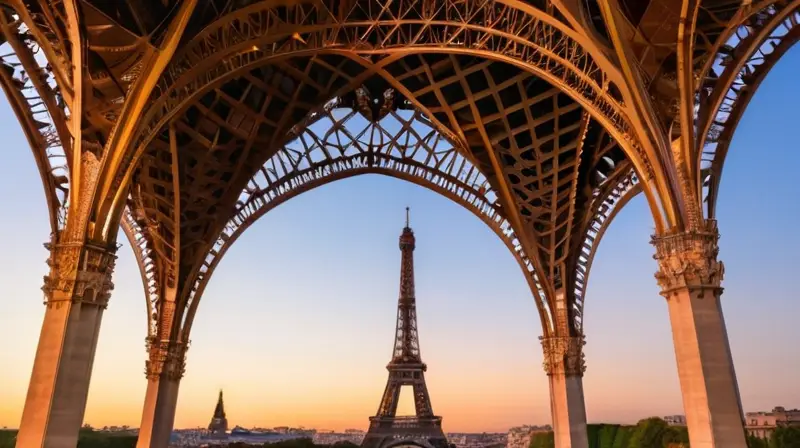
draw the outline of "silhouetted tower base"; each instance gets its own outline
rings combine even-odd
[[[417,330],[416,308],[413,267],[414,234],[409,225],[407,216],[406,226],[403,230],[399,244],[402,254],[400,292],[398,308],[395,344],[392,360],[387,366],[389,373],[388,381],[377,414],[370,418],[370,426],[361,446],[365,448],[388,448],[393,446],[414,445],[431,448],[447,448],[449,445],[442,429],[442,418],[434,415],[424,376],[427,367],[421,360]],[[396,412],[402,386],[412,387],[416,416],[397,416]]]

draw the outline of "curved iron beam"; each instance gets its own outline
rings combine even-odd
[[[45,66],[46,62],[38,61],[34,56],[39,47],[33,37],[18,29],[18,22],[8,22],[7,12],[0,9],[0,34],[6,41],[0,45],[0,83],[12,108],[20,123],[33,153],[44,187],[50,218],[51,232],[56,235],[65,225],[70,186],[70,154],[62,146],[62,140],[71,138],[67,128],[65,111],[59,106],[55,94],[57,87],[51,84],[50,73]]]
[[[158,326],[157,328],[158,311],[161,289],[158,283],[158,267],[151,244],[144,231],[134,217],[130,209],[126,207],[121,224],[124,233],[127,237],[136,256],[135,256],[140,273],[144,290],[148,315],[148,341],[157,334]]]
[[[447,5],[448,20],[390,20],[379,15],[369,20],[349,21],[345,18],[329,16],[305,4],[292,6],[288,14],[299,23],[289,26],[277,26],[277,18],[267,4],[259,3],[223,17],[199,34],[172,61],[154,90],[134,147],[121,157],[114,184],[122,184],[130,178],[130,170],[159,130],[201,95],[242,72],[281,58],[330,53],[341,54],[352,58],[380,54],[405,55],[423,52],[463,53],[510,63],[532,72],[563,90],[585,108],[621,142],[639,170],[649,179],[654,176],[650,160],[635,139],[615,83],[617,75],[605,61],[601,64],[582,48],[572,34],[535,15],[519,21],[521,10],[508,6],[498,8],[491,2],[478,5],[460,1],[459,6]],[[494,21],[483,26],[472,24],[469,20],[480,6]],[[396,31],[403,24],[421,27],[421,31],[410,37]],[[505,23],[505,32],[491,28],[492,23]],[[373,48],[371,39],[381,41],[381,48]],[[378,61],[375,66],[380,67],[384,61]],[[460,6],[471,10],[461,12]]]
[[[624,175],[621,180],[609,182],[606,187],[596,192],[592,207],[594,211],[592,217],[583,230],[584,239],[577,254],[574,269],[573,288],[574,326],[583,335],[583,321],[586,292],[592,263],[600,242],[605,232],[617,214],[631,199],[643,190],[636,174],[633,170],[628,170]]]
[[[786,0],[761,0],[755,3],[744,3],[739,8],[735,16],[731,18],[724,31],[718,37],[708,49],[707,55],[711,56],[705,60],[698,75],[698,79],[702,80],[706,80],[715,63],[719,60],[719,56],[729,52],[724,50],[725,46],[731,42],[731,38],[742,27],[755,16],[769,11],[773,6],[786,2]],[[698,87],[702,88],[702,84]]]
[[[706,205],[703,210],[707,219],[715,218],[716,200],[724,162],[726,155],[739,121],[760,84],[775,64],[800,38],[800,1],[795,1],[796,5],[792,11],[785,11],[772,17],[764,28],[754,30],[744,26],[741,30],[747,34],[739,37],[737,48],[744,47],[737,61],[728,63],[720,80],[725,80],[714,86],[712,107],[705,113],[702,127],[698,127],[698,132],[702,131],[703,138],[698,155],[700,162],[700,168],[697,174],[701,182],[701,199]]]
[[[492,191],[487,178],[463,156],[425,120],[419,111],[407,111],[412,115],[406,118],[400,117],[401,132],[389,134],[383,127],[368,121],[353,109],[342,119],[332,119],[334,108],[316,116],[299,134],[294,147],[288,145],[271,158],[251,180],[242,194],[236,215],[229,221],[212,246],[185,299],[187,308],[181,333],[181,340],[187,340],[200,299],[212,273],[228,249],[239,236],[262,216],[289,199],[312,189],[340,179],[370,173],[380,174],[412,182],[445,196],[469,210],[487,224],[503,241],[518,261],[534,294],[544,331],[549,332],[552,324],[547,318],[551,313],[535,293],[543,288],[509,223],[496,206],[497,195]],[[365,121],[362,132],[355,134],[347,130],[343,124],[352,119]],[[312,129],[316,124],[333,126],[321,137]],[[339,148],[327,143],[331,137],[339,140]],[[340,142],[343,138],[349,141],[345,146]]]
[[[65,104],[71,104],[72,92],[72,64],[64,43],[69,40],[63,33],[57,22],[60,20],[65,27],[71,26],[69,17],[64,17],[59,8],[53,8],[46,2],[38,3],[42,12],[32,14],[22,0],[0,0],[0,5],[4,4],[13,9],[27,28],[26,32],[38,43],[47,61],[51,62],[51,71],[61,92],[65,96]],[[71,0],[66,0],[67,5],[63,6],[65,11],[71,7]]]

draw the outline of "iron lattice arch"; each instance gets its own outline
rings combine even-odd
[[[217,239],[237,209],[234,202],[254,172],[292,137],[291,127],[314,114],[329,97],[345,98],[362,85],[372,92],[397,91],[397,98],[416,109],[486,177],[496,195],[494,208],[502,210],[522,252],[546,321],[552,326],[555,290],[575,288],[568,296],[572,331],[580,331],[583,290],[581,283],[592,255],[584,249],[591,223],[602,219],[602,191],[638,192],[640,188],[623,188],[626,179],[635,184],[632,167],[650,178],[650,162],[640,151],[630,128],[630,99],[625,80],[599,49],[610,42],[587,43],[585,32],[567,11],[548,2],[436,2],[429,0],[406,0],[388,3],[362,1],[293,3],[209,1],[196,8],[175,53],[152,93],[133,141],[133,150],[116,158],[103,192],[110,193],[130,174],[131,193],[126,204],[102,203],[98,211],[113,224],[115,207],[129,207],[122,226],[141,249],[139,257],[148,274],[147,290],[164,297],[164,288],[177,289],[178,301],[189,303],[197,292],[211,248],[201,243]],[[693,62],[704,81],[699,86],[698,134],[705,136],[700,172],[711,216],[722,164],[734,128],[751,95],[771,66],[797,40],[798,0],[759,1],[746,6],[724,1],[704,2],[698,11]],[[67,125],[73,93],[67,32],[69,25],[63,10],[39,3],[16,10],[3,6],[3,86],[22,122],[42,173],[51,208],[53,229],[64,227],[73,153],[61,149],[61,142],[73,140]],[[83,1],[79,10],[86,27],[93,95],[83,107],[82,151],[100,159],[131,87],[140,76],[144,52],[166,38],[165,22],[175,11],[175,4],[127,5]],[[665,97],[657,79],[671,82],[675,74],[666,48],[639,62],[656,103]],[[657,7],[622,1],[619,8],[636,29],[635,48],[650,34]],[[588,20],[606,40],[610,15],[595,2],[587,2]],[[671,122],[673,102],[659,109],[664,123]],[[121,195],[96,194],[101,202]],[[543,174],[555,168],[572,173]],[[547,186],[555,186],[556,193],[547,195]]]
[[[632,100],[630,82],[605,54],[613,48],[614,14],[596,1],[587,2],[588,17],[573,16],[568,8],[547,2],[437,2],[432,0],[308,2],[203,2],[195,9],[164,72],[158,78],[132,134],[131,146],[107,152],[124,105],[141,75],[147,53],[169,38],[167,24],[179,3],[142,2],[138,5],[80,1],[80,18],[87,31],[87,81],[93,93],[80,108],[80,135],[69,135],[74,92],[68,21],[63,8],[38,2],[2,6],[2,84],[24,128],[42,174],[55,234],[63,227],[70,202],[70,174],[76,163],[102,160],[106,172],[91,209],[104,220],[92,236],[115,237],[117,219],[124,208],[123,227],[138,249],[152,317],[176,332],[183,329],[224,245],[219,242],[266,206],[248,198],[248,185],[269,161],[292,161],[299,177],[286,184],[273,179],[280,197],[291,197],[295,182],[310,185],[360,170],[361,159],[373,157],[371,170],[391,170],[408,178],[420,178],[470,204],[502,230],[528,275],[547,330],[556,332],[556,310],[564,305],[567,333],[581,333],[585,284],[596,241],[617,209],[640,190],[634,170],[650,182],[654,170],[631,128]],[[693,94],[697,97],[698,170],[690,172],[705,189],[697,199],[707,201],[706,217],[712,217],[723,162],[735,127],[752,94],[771,67],[798,39],[799,0],[779,0],[742,3],[722,0],[699,4],[689,70],[701,80]],[[373,156],[327,155],[330,175],[304,168],[291,142],[314,125],[329,98],[337,98],[372,123],[412,109],[484,178],[493,197],[480,205],[453,192],[475,187],[466,180],[451,189],[453,173],[430,165],[422,177],[408,160],[387,169],[392,156],[370,149],[360,151]],[[667,128],[676,120],[674,45],[644,52],[660,25],[676,18],[651,2],[614,2],[634,30],[631,48],[644,57],[633,62],[643,71],[643,88],[652,99],[657,121]],[[592,42],[583,26],[590,22],[602,39]],[[63,148],[62,142],[79,142],[80,156]],[[129,181],[131,194],[113,193]],[[373,104],[367,107],[357,101],[368,96]],[[563,289],[565,304],[554,303]],[[309,159],[316,169],[327,162]]]
[[[423,46],[416,52],[406,51],[418,42],[407,31],[391,38],[409,41],[398,54],[378,55],[332,52],[307,46],[311,35],[295,34],[278,47],[282,57],[268,58],[268,52],[255,51],[259,57],[239,66],[241,41],[219,42],[222,50],[205,56],[225,59],[226,51],[238,51],[224,65],[227,71],[215,76],[217,64],[202,72],[196,65],[209,63],[206,57],[184,66],[181,58],[195,58],[200,50],[216,47],[205,40],[214,36],[214,27],[257,20],[260,25],[241,29],[259,42],[280,36],[258,35],[274,16],[264,13],[265,3],[224,16],[181,50],[162,81],[182,86],[179,90],[169,86],[159,90],[145,116],[145,132],[153,122],[158,133],[143,133],[136,148],[146,144],[148,149],[136,164],[130,201],[142,233],[152,235],[149,251],[158,255],[153,275],[162,278],[157,289],[176,288],[176,319],[170,323],[170,333],[187,332],[199,289],[215,257],[213,243],[221,238],[242,192],[253,175],[291,139],[295,125],[318,112],[328,97],[339,97],[355,104],[367,97],[357,92],[378,92],[375,107],[358,106],[363,116],[374,122],[403,103],[422,111],[431,123],[501,194],[492,205],[501,210],[517,242],[515,252],[530,254],[522,258],[547,333],[556,331],[556,290],[563,290],[568,317],[563,315],[560,332],[581,333],[582,302],[575,301],[568,283],[573,279],[569,248],[579,246],[593,192],[608,178],[617,179],[632,167],[610,132],[576,101],[577,91],[553,87],[540,67],[493,60],[490,49],[439,52]],[[473,16],[496,18],[514,9],[504,5],[483,3],[468,12]],[[286,11],[302,24],[325,11],[305,5]],[[579,53],[566,34],[544,40],[573,56]],[[535,34],[550,24],[533,19],[524,29]],[[434,12],[453,21],[457,16],[452,5]],[[354,4],[347,20],[371,11]],[[195,74],[203,84],[180,84]],[[398,92],[386,104],[379,92]],[[356,35],[342,29],[342,39],[356,39]],[[467,19],[460,17],[462,29],[471,29]],[[427,27],[418,31],[437,41]],[[175,111],[174,122],[162,121]],[[591,57],[575,56],[590,65]],[[387,19],[385,14],[364,19]],[[157,305],[151,314],[163,315]],[[574,71],[557,71],[568,77]]]
[[[389,88],[372,97],[366,87],[362,86],[342,97],[329,102],[290,128],[287,134],[289,141],[263,163],[236,196],[232,216],[211,239],[202,256],[193,260],[191,287],[179,310],[181,334],[188,335],[199,298],[215,267],[227,249],[249,225],[273,208],[291,197],[337,179],[367,173],[385,174],[413,182],[438,192],[460,203],[487,223],[504,241],[518,259],[532,288],[539,292],[537,299],[545,296],[539,277],[508,220],[492,183],[470,159],[473,152],[460,148],[442,134],[420,110]],[[585,173],[596,192],[586,198],[585,208],[592,211],[603,198],[596,197],[602,187],[630,175],[630,164],[621,159],[621,152],[603,129],[595,126],[589,133],[590,120],[586,114],[579,113],[567,129],[571,143],[563,151],[578,151],[578,136],[598,149],[585,161],[593,167]],[[146,204],[168,204],[168,199],[148,200],[148,188],[156,187],[140,183],[134,190],[131,206],[139,215],[128,214],[125,221],[128,233],[136,235],[140,264],[150,300],[151,334],[156,332],[159,319],[159,278],[163,278],[163,270],[159,269],[154,247],[162,237],[148,234],[147,225],[156,232],[164,225],[153,218],[147,218]],[[549,88],[537,97],[537,104],[528,106],[551,111],[549,118],[538,117],[543,124],[553,118],[564,99],[555,89]],[[152,173],[158,161],[167,161],[173,159],[165,155],[144,157],[142,169]],[[574,325],[579,331],[582,327],[582,291],[574,304]],[[574,230],[591,238],[589,224],[592,219],[574,220]],[[536,301],[544,320],[552,318],[547,299]],[[587,261],[580,258],[571,269],[584,269]],[[517,74],[519,83],[531,77],[523,72]],[[484,62],[473,73],[488,69],[491,65]],[[197,246],[207,236],[192,239]],[[561,196],[570,197],[569,191],[560,191]],[[573,162],[571,174],[579,170]],[[566,112],[579,110],[570,105]],[[568,262],[565,256],[561,263],[566,266]],[[519,87],[512,81],[508,86]],[[567,186],[578,185],[576,180]],[[506,159],[513,160],[510,152]]]
[[[66,124],[70,114],[63,100],[57,78],[50,69],[47,59],[42,57],[43,50],[36,38],[35,31],[22,21],[17,11],[0,2],[0,83],[12,108],[19,119],[40,173],[50,216],[51,232],[56,233],[64,228],[69,199],[71,153],[64,148],[63,141],[70,142],[71,136]]]
[[[703,188],[702,195],[705,217],[715,218],[716,201],[724,162],[738,123],[758,87],[775,64],[800,38],[800,1],[757,1],[747,13],[739,12],[732,24],[721,32],[712,48],[712,52],[701,72],[703,77],[699,92],[700,104],[697,132],[701,137],[699,144],[699,181]]]

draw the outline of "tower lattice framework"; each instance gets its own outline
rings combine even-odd
[[[399,247],[401,251],[401,273],[394,347],[392,358],[387,367],[389,373],[386,387],[376,415],[370,418],[370,427],[362,443],[363,448],[381,448],[402,443],[411,443],[422,446],[447,447],[448,444],[441,425],[442,417],[434,415],[429,393],[425,381],[426,364],[422,361],[418,335],[414,278],[413,252],[415,248],[415,237],[408,220],[408,209],[406,209],[407,217],[406,224],[399,239]],[[412,387],[415,411],[415,416],[397,416],[397,410],[402,386]]]

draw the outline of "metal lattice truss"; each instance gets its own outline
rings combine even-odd
[[[199,297],[222,256],[244,230],[274,207],[296,195],[337,179],[365,173],[378,173],[405,179],[436,191],[463,205],[483,220],[504,240],[528,274],[528,280],[538,293],[537,300],[546,326],[552,326],[553,313],[541,281],[509,221],[504,217],[497,193],[485,175],[464,154],[471,152],[456,146],[436,129],[434,124],[409,102],[401,99],[391,89],[372,98],[364,87],[359,87],[347,98],[330,101],[320,110],[311,114],[289,130],[291,140],[261,166],[236,196],[233,215],[212,239],[203,235],[189,240],[189,232],[182,231],[182,239],[207,255],[191,268],[193,279],[183,307],[181,334],[188,335]],[[540,216],[557,204],[554,215],[574,214],[573,200],[576,196],[579,157],[574,157],[587,141],[594,149],[584,161],[593,165],[590,185],[601,186],[626,174],[631,168],[610,136],[556,90],[548,88],[528,102],[508,111],[512,115],[501,118],[508,135],[520,135],[522,129],[540,130],[539,142],[548,154],[528,154],[535,149],[513,146],[519,160],[516,171],[520,176],[535,169],[546,171],[545,164],[562,163],[551,173],[563,172],[573,180],[540,196],[530,195],[530,202],[518,205],[530,208],[529,214]],[[175,225],[165,213],[157,213],[160,203],[165,209],[175,198],[156,195],[156,190],[167,192],[171,183],[166,180],[152,186],[142,185],[131,193],[135,207],[149,213],[153,218],[142,218],[143,227],[151,226],[153,233]],[[173,163],[164,145],[159,145],[144,158],[142,170],[151,173],[150,179],[167,178]],[[558,237],[549,240],[562,255],[568,253],[570,226],[578,229],[578,220],[542,230]],[[575,120],[564,128],[561,139],[568,142],[561,148],[553,127],[558,114],[578,114]],[[518,72],[518,77],[501,85],[516,92],[527,81],[536,81],[528,74]],[[485,62],[464,71],[468,75],[492,76]],[[572,312],[574,324],[580,330],[582,304],[579,300]],[[529,180],[521,188],[531,188],[533,182],[554,182],[552,175]],[[511,126],[515,112],[534,123]],[[150,315],[159,320],[158,298],[151,300]],[[153,236],[151,240],[157,248],[170,238]],[[566,271],[567,256],[563,255],[551,263],[558,263]],[[159,252],[161,259],[169,260],[173,251]],[[538,158],[539,162],[526,168],[524,160]],[[213,197],[204,196],[203,206],[212,206]],[[549,253],[548,243],[538,245],[541,253]],[[143,260],[151,248],[141,243]],[[158,268],[148,270],[151,279],[157,277]],[[210,167],[201,163],[190,162],[208,172]],[[463,126],[462,132],[474,132],[473,126]],[[530,109],[537,109],[540,116],[534,119]],[[202,202],[189,196],[184,203]],[[187,123],[180,123],[175,129],[187,129]],[[567,162],[567,153],[573,153],[572,162]],[[235,122],[242,123],[247,120],[239,116]],[[476,102],[487,95],[476,94]],[[191,225],[196,225],[198,219],[192,216]],[[568,104],[562,112],[559,102]],[[204,248],[203,241],[214,241]],[[505,137],[503,142],[518,141]],[[184,214],[192,208],[183,206]]]
[[[157,263],[157,257],[152,248],[151,240],[129,210],[126,209],[121,225],[126,236],[133,247],[143,284],[148,314],[148,340],[154,339],[158,331],[160,298],[162,293],[159,280],[159,267]]]
[[[771,1],[754,4],[749,14],[741,18],[740,24],[732,27],[720,39],[721,44],[706,70],[700,94],[701,98],[697,133],[703,137],[699,143],[701,148],[700,173],[703,190],[704,211],[708,218],[714,218],[716,201],[724,160],[739,120],[760,83],[774,65],[800,38],[800,1]]]
[[[630,126],[621,107],[619,89],[595,60],[599,56],[590,54],[583,49],[578,34],[554,18],[536,9],[518,4],[486,0],[475,2],[443,2],[436,0],[402,0],[387,3],[322,1],[318,2],[297,2],[289,6],[259,2],[224,15],[188,42],[173,59],[151,95],[152,102],[133,152],[121,162],[113,187],[121,184],[126,170],[146,149],[150,140],[178,113],[216,86],[232,78],[240,71],[304,54],[339,54],[358,58],[357,63],[365,65],[362,76],[379,73],[394,59],[422,47],[435,52],[468,50],[470,54],[505,60],[524,67],[553,84],[559,85],[620,137],[630,138]],[[359,60],[378,53],[391,56],[375,62]]]
[[[19,118],[27,139],[30,145],[41,175],[50,214],[51,231],[55,233],[64,228],[69,196],[69,166],[71,154],[64,149],[62,141],[71,141],[71,136],[67,127],[69,112],[62,99],[59,87],[53,72],[49,70],[47,60],[33,33],[14,10],[0,5],[0,82],[13,109]],[[39,20],[39,16],[33,16],[32,20]]]
[[[531,265],[508,222],[497,209],[497,197],[485,176],[433,127],[431,123],[416,109],[387,110],[386,115],[377,122],[368,119],[357,109],[343,106],[338,97],[291,131],[296,137],[268,160],[248,182],[237,200],[235,214],[226,224],[209,251],[200,268],[187,303],[188,311],[183,326],[188,331],[197,306],[195,298],[201,295],[213,271],[227,250],[250,225],[278,205],[301,193],[336,180],[367,173],[383,174],[412,182],[448,197],[474,213],[502,238],[523,266]]]
[[[55,235],[66,226],[77,240],[115,240],[119,221],[137,253],[147,296],[150,338],[186,340],[202,293],[222,255],[246,228],[281,202],[330,181],[364,173],[384,174],[415,182],[453,199],[484,220],[507,244],[525,271],[548,334],[582,334],[586,283],[597,242],[618,210],[639,191],[645,191],[659,231],[693,225],[713,216],[722,165],[736,125],[758,85],[778,59],[797,41],[800,0],[669,2],[638,0],[586,0],[583,9],[564,1],[323,0],[290,2],[241,0],[104,2],[91,0],[28,1],[0,0],[0,82],[26,133],[42,175]],[[75,161],[90,168],[74,186]],[[693,203],[707,203],[699,218]],[[72,227],[65,215],[79,215]]]

